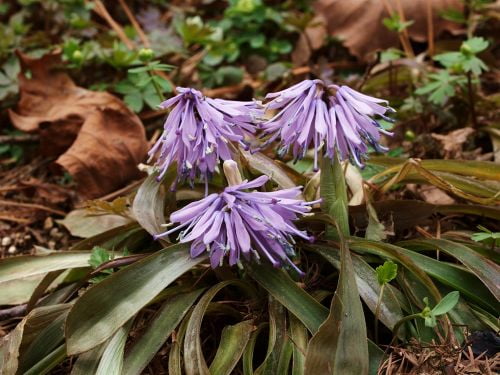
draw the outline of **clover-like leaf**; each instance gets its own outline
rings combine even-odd
[[[377,279],[380,285],[383,285],[390,282],[391,281],[397,276],[397,271],[398,267],[397,264],[389,260],[390,261],[385,261],[383,265],[377,267],[376,269]]]

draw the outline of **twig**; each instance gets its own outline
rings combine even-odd
[[[12,216],[4,215],[0,215],[0,221],[9,221],[14,222],[20,224],[29,224],[31,220],[18,218]]]
[[[426,3],[427,28],[428,36],[428,54],[431,59],[434,54],[434,34],[433,15],[432,0],[427,0]]]
[[[150,43],[148,39],[148,38],[144,32],[128,6],[125,2],[124,0],[119,0],[120,4],[136,31],[145,47],[150,48]]]
[[[34,209],[41,210],[53,213],[61,216],[65,216],[66,214],[65,212],[55,209],[38,204],[27,203],[10,201],[2,200],[0,200],[0,206],[14,206]]]
[[[414,53],[409,36],[407,28],[404,28],[402,32],[406,44],[409,52],[409,57],[413,58],[415,57]],[[403,6],[402,8],[401,0],[396,0],[396,1],[399,17],[402,23],[405,23],[406,21]]]
[[[468,92],[469,104],[471,117],[471,121],[474,129],[477,129],[478,126],[475,108],[475,101],[472,82],[472,73],[469,71],[467,74],[467,83],[468,89],[467,87]]]
[[[0,143],[5,143],[14,142],[18,143],[29,142],[35,142],[39,140],[39,136],[37,135],[30,135],[26,134],[28,135],[4,135],[0,136]]]
[[[101,0],[95,0],[93,10],[100,16],[105,19],[110,26],[117,34],[120,39],[126,46],[129,50],[133,50],[135,47],[133,42],[128,38],[123,29],[111,16],[104,5]]]
[[[398,32],[398,36],[401,44],[407,57],[411,57],[409,58],[415,57],[411,48],[411,44],[409,44],[409,39],[405,39],[404,33]],[[391,17],[394,11],[388,0],[382,0],[388,14],[390,18]],[[403,23],[405,21],[401,18],[401,14],[400,13],[400,18]]]

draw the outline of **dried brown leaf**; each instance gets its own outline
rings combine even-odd
[[[61,63],[58,53],[48,54],[39,59],[34,59],[18,53],[23,72],[19,75],[19,82],[21,97],[16,110],[9,110],[9,115],[12,122],[18,129],[28,132],[39,132],[41,140],[41,153],[46,156],[59,157],[56,163],[70,173],[78,184],[78,191],[84,198],[95,198],[113,191],[139,175],[136,165],[145,157],[147,146],[144,128],[138,117],[127,108],[123,102],[109,93],[91,91],[76,86],[69,76],[60,70]],[[28,69],[32,73],[29,80],[25,74]]]
[[[383,19],[389,17],[383,1],[377,0],[318,0],[315,4],[316,13],[324,18],[329,34],[341,38],[346,46],[352,54],[362,59],[368,59],[374,51],[391,47],[395,47],[399,45],[397,33],[388,30],[382,23]],[[458,32],[462,27],[456,23],[444,19],[438,14],[451,8],[461,10],[464,5],[460,0],[399,0],[403,9],[405,18],[414,22],[408,29],[409,36],[416,41],[422,42],[427,40],[427,26],[426,9],[428,1],[432,4],[434,32],[436,36],[444,31]],[[397,9],[397,0],[387,0],[394,10]]]

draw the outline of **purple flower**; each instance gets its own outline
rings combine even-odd
[[[380,133],[392,135],[381,127],[375,118],[381,118],[392,121],[384,114],[395,111],[387,105],[387,101],[362,94],[346,86],[326,85],[322,80],[305,80],[283,91],[268,94],[265,99],[270,99],[267,105],[268,109],[278,111],[272,118],[264,122],[260,126],[265,136],[270,135],[263,147],[268,145],[279,137],[282,142],[278,153],[282,156],[291,150],[295,160],[303,158],[310,147],[314,147],[314,168],[317,169],[317,155],[320,148],[325,145],[325,153],[331,160],[337,150],[341,160],[348,158],[359,166],[363,166],[362,161],[368,150],[367,144],[371,145],[377,152],[388,150],[379,144]]]
[[[302,274],[289,258],[295,255],[293,244],[295,244],[293,235],[311,241],[314,237],[308,236],[306,232],[298,230],[293,223],[299,216],[308,213],[311,209],[311,205],[318,202],[305,202],[296,198],[300,193],[301,186],[272,192],[244,191],[262,186],[270,179],[266,176],[262,176],[250,182],[246,180],[237,185],[226,187],[222,193],[209,195],[200,201],[194,202],[171,214],[170,219],[172,223],[180,223],[176,227],[156,236],[157,238],[165,236],[181,229],[178,240],[183,243],[192,241],[190,254],[193,258],[205,252],[209,254],[212,268],[222,265],[224,258],[228,257],[229,265],[239,264],[242,256],[246,260],[258,260],[263,257],[268,259],[275,267],[290,266]]]
[[[207,183],[220,159],[225,160],[232,159],[230,148],[230,142],[237,142],[247,148],[244,138],[245,133],[252,133],[256,130],[252,123],[254,115],[259,115],[259,107],[257,103],[214,99],[203,96],[201,92],[196,89],[177,87],[178,95],[165,101],[160,105],[164,108],[172,108],[165,122],[163,134],[149,152],[150,160],[158,154],[156,165],[160,168],[159,180],[163,177],[170,165],[175,162],[177,163],[177,182],[187,180],[192,184],[196,177],[201,177]]]

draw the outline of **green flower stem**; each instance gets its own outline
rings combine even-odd
[[[416,313],[407,316],[401,319],[394,325],[393,330],[393,338],[390,345],[388,346],[392,346],[398,336],[397,335],[400,328],[403,324],[414,319],[423,317],[422,316],[421,313]]]
[[[339,229],[342,235],[346,238],[350,236],[348,216],[348,206],[346,185],[344,171],[341,163],[336,154],[332,160],[324,156],[321,159],[320,191],[322,200],[322,211],[334,218],[338,225]],[[337,229],[329,225],[326,230],[326,237],[330,239],[338,239]]]
[[[161,88],[154,78],[155,78],[155,76],[154,71],[150,70],[148,70],[148,74],[149,74],[152,80],[153,85],[157,94],[161,101],[161,102],[165,101],[165,98],[162,92]],[[147,64],[148,68],[150,66],[149,61]]]

